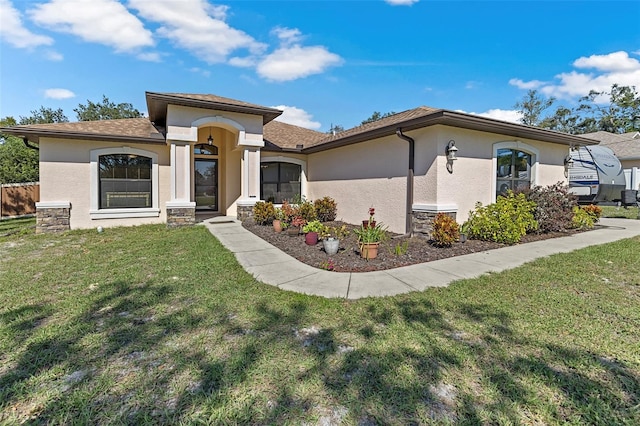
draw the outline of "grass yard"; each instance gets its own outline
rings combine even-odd
[[[16,234],[24,235],[31,234],[35,232],[36,221],[35,217],[23,217],[25,218],[6,219],[0,220],[0,237],[5,237],[9,235]]]
[[[615,218],[621,218],[636,219],[640,218],[640,209],[637,207],[626,207],[628,208],[613,206],[601,206],[602,210],[602,217]]]
[[[12,235],[0,237],[0,424],[252,424],[418,425],[427,424],[640,424],[640,275],[638,269],[640,237],[542,259],[510,271],[455,283],[449,287],[394,297],[354,301],[330,300],[285,292],[260,283],[247,274],[203,226],[172,230],[161,225],[67,232],[59,235]]]

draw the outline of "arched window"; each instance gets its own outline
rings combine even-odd
[[[214,145],[202,144],[198,144],[194,146],[194,155],[211,155],[215,156],[218,155],[218,147]]]
[[[290,201],[301,197],[301,178],[302,166],[298,164],[283,162],[262,162],[260,174],[261,188],[261,199],[267,201],[279,204],[286,200]]]
[[[496,162],[497,166],[496,173],[496,196],[505,194],[509,190],[516,191],[530,188],[532,180],[532,176],[533,154],[516,149],[508,148],[498,148],[496,155]]]

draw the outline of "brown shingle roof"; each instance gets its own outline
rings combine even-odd
[[[599,131],[592,133],[582,135],[584,136],[599,141],[601,145],[605,146],[613,150],[614,154],[621,160],[640,159],[640,132],[632,132],[621,134],[617,134],[604,131]]]
[[[109,140],[107,141],[124,140],[146,143],[165,143],[164,136],[147,118],[132,118],[130,119],[122,119],[57,123],[38,124],[17,126],[1,129],[5,133],[21,137],[25,137],[34,142],[38,142],[40,137],[52,137],[76,139]]]
[[[265,150],[298,149],[297,145],[310,146],[327,136],[327,134],[309,129],[274,120],[264,125],[263,130],[264,139],[266,143]]]
[[[399,128],[404,132],[439,124],[486,132],[492,132],[519,138],[529,138],[543,141],[568,145],[575,144],[582,144],[591,145],[596,143],[582,137],[530,126],[503,121],[460,112],[423,106],[395,114],[374,122],[352,128],[336,134],[328,136],[311,144],[303,149],[302,153],[311,153],[391,135],[395,134]]]
[[[101,140],[115,140],[134,139],[138,141],[150,143],[164,142],[163,127],[168,103],[174,104],[254,114],[263,116],[265,145],[265,150],[295,150],[305,153],[311,153],[396,134],[398,128],[405,132],[434,125],[443,125],[512,136],[516,138],[528,138],[568,145],[587,145],[596,144],[598,139],[558,132],[449,110],[439,109],[423,106],[395,114],[371,123],[355,127],[333,135],[319,132],[286,123],[271,121],[283,111],[213,95],[147,92],[147,100],[149,107],[149,119],[145,118],[72,123],[63,123],[28,126],[17,126],[2,130],[6,133],[21,136],[28,136],[30,140],[37,142],[40,136],[83,138]],[[301,144],[302,150],[296,147]]]
[[[209,94],[162,93],[150,92],[146,92],[147,105],[150,120],[160,126],[165,126],[166,122],[166,113],[168,104],[178,105],[199,108],[244,113],[249,114],[262,115],[264,125],[282,114],[282,111],[272,108],[237,100]]]
[[[310,145],[315,146],[330,142],[335,140],[347,138],[370,132],[387,127],[393,127],[395,132],[395,127],[398,125],[414,119],[424,117],[440,110],[433,108],[423,106],[416,108],[391,115],[376,121],[372,122],[339,132],[334,135],[330,134]]]

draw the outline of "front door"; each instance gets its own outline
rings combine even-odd
[[[196,158],[194,167],[195,195],[196,209],[201,210],[209,210],[218,211],[218,159],[202,159]]]

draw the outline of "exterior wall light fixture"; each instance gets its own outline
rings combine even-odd
[[[569,169],[570,169],[573,167],[574,163],[574,161],[571,155],[567,155],[564,160],[564,172],[565,178],[568,178],[569,173]]]
[[[454,140],[450,140],[447,145],[446,149],[446,153],[447,165],[446,165],[448,173],[453,173],[453,161],[457,160],[457,153],[458,149],[455,145],[455,141]]]
[[[214,140],[211,134],[211,132],[209,136],[207,139],[208,145],[213,145]]]

